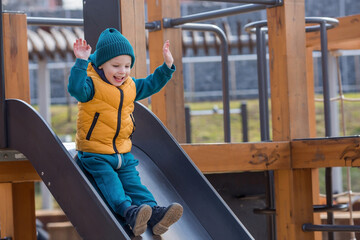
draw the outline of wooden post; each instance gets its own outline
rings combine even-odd
[[[131,71],[131,75],[136,78],[142,78],[146,77],[147,73],[146,56],[146,47],[145,24],[145,15],[144,0],[127,0],[125,1],[120,1],[120,7],[121,27],[122,33],[130,42],[133,47],[135,55],[135,62],[134,66]],[[148,101],[144,99],[141,101],[144,105],[148,105]]]
[[[6,98],[15,98],[30,102],[29,79],[27,40],[27,26],[25,14],[11,14],[5,13],[3,15],[4,57],[5,83],[6,94]],[[9,179],[7,183],[0,183],[0,215],[1,237],[12,237],[13,240],[36,240],[35,216],[34,182],[15,182],[22,180]],[[16,169],[16,163],[11,167]]]
[[[308,88],[306,78],[305,22],[305,8],[304,0],[285,0],[282,6],[267,9],[268,24],[270,63],[271,95],[272,121],[274,141],[289,140],[296,138],[306,138],[311,136],[311,127],[309,121],[311,116],[309,108],[310,104],[308,97]],[[311,240],[315,238],[314,232],[302,232],[302,225],[305,223],[313,223],[312,188],[312,174],[311,169],[291,169],[289,170],[276,170],[274,173],[275,187],[276,209],[277,238],[290,240],[303,239]]]
[[[185,124],[184,95],[182,67],[182,54],[181,29],[164,29],[162,26],[162,29],[158,31],[149,32],[149,44],[150,66],[150,70],[154,71],[156,67],[163,64],[164,60],[163,59],[162,48],[165,40],[170,40],[170,48],[174,59],[174,63],[176,67],[176,71],[173,76],[173,79],[167,84],[165,88],[158,93],[152,96],[152,110],[160,119],[180,143],[186,143]],[[163,18],[175,18],[180,17],[180,0],[148,0],[148,22],[157,21],[161,21],[162,23]]]
[[[15,98],[23,100],[30,103],[30,95],[28,59],[27,40],[27,29],[26,14],[14,14],[4,13],[3,15],[4,57],[5,82],[6,98]]]
[[[132,75],[136,78],[141,78],[146,77],[147,73],[146,62],[146,47],[145,24],[145,17],[144,0],[128,0],[126,1],[120,1],[120,7],[121,27],[122,33],[130,42],[133,47],[136,59],[135,64],[132,70]]]
[[[28,182],[24,183],[0,183],[0,213],[1,235],[2,238],[7,237],[12,237],[13,240],[36,240],[35,213],[34,185],[33,182]]]

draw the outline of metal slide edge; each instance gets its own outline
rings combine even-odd
[[[176,190],[189,206],[197,218],[213,239],[244,239],[254,239],[248,231],[220,196],[201,172],[182,149],[175,139],[156,116],[140,103],[136,102],[134,114],[136,124],[136,129],[133,138],[133,144],[147,154],[164,174]]]
[[[20,100],[14,99],[6,100],[8,127],[8,148],[17,150],[25,155],[30,161],[35,169],[59,204],[82,238],[93,240],[103,239],[106,235],[106,239],[130,239],[124,229],[113,215],[99,195],[73,160],[71,156],[52,130],[37,112],[28,104]]]

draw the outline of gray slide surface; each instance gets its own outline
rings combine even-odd
[[[133,139],[133,147],[132,152],[140,163],[138,168],[142,181],[154,195],[159,205],[167,205],[173,202],[178,202],[184,206],[184,216],[176,223],[163,236],[153,236],[149,229],[140,237],[133,237],[128,228],[124,226],[122,221],[112,212],[92,184],[92,180],[73,159],[74,150],[69,152],[46,123],[31,106],[20,100],[6,100],[6,106],[8,126],[8,147],[22,152],[31,162],[38,173],[81,236],[85,239],[169,239],[173,240],[180,239],[254,239],[188,157],[162,124],[152,113],[138,103],[135,109],[136,129]]]

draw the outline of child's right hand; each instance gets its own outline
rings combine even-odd
[[[73,47],[74,54],[76,57],[77,58],[81,59],[88,60],[89,57],[91,53],[92,48],[91,47],[89,44],[87,44],[86,40],[84,40],[80,38],[75,41]]]

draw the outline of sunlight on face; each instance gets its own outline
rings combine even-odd
[[[99,69],[103,69],[106,79],[113,85],[117,87],[118,87],[126,80],[130,73],[131,61],[131,57],[128,55],[121,55],[111,59],[100,66],[99,65]]]

